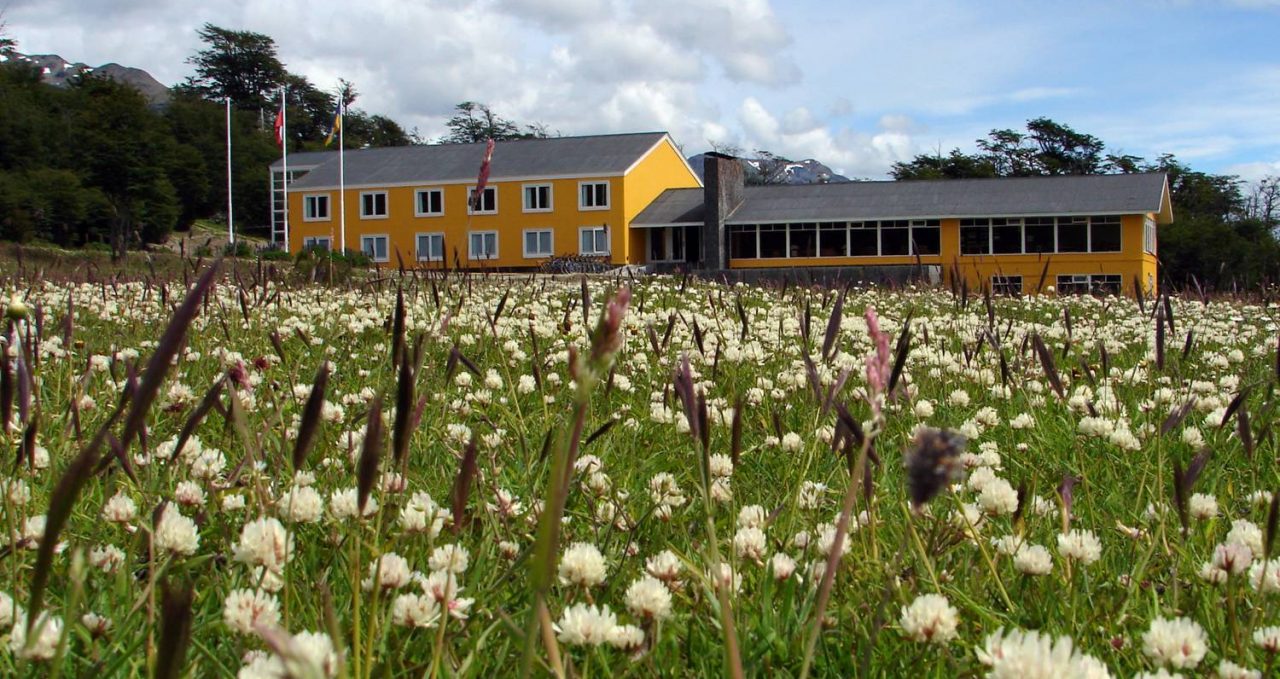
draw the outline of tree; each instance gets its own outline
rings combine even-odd
[[[754,153],[754,157],[747,162],[745,182],[748,185],[778,185],[787,183],[785,167],[793,161],[768,151],[757,149]]]
[[[918,155],[912,161],[895,163],[889,173],[897,180],[919,180],[997,177],[996,167],[988,159],[975,155],[964,154],[958,149],[954,149],[947,155]]]
[[[206,23],[197,33],[206,47],[188,59],[197,72],[187,80],[187,86],[195,89],[207,98],[220,100],[229,97],[235,106],[244,110],[264,110],[273,108],[272,100],[277,90],[285,83],[287,72],[278,57],[274,40],[263,34],[246,31],[235,31]]]
[[[455,105],[455,113],[446,124],[450,132],[439,141],[443,143],[472,143],[492,139],[496,141],[535,138],[544,138],[549,136],[544,125],[536,124],[521,126],[496,114],[485,104],[469,101]]]
[[[3,11],[0,11],[0,56],[11,56],[14,52],[17,46],[16,40],[8,35],[7,24],[3,15]]]

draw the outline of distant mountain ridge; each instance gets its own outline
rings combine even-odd
[[[825,183],[841,183],[853,181],[850,178],[837,174],[827,165],[814,159],[795,161],[774,157],[772,158],[738,158],[748,177],[749,183],[794,185]],[[687,158],[691,168],[702,178],[706,153],[701,153]]]
[[[159,81],[142,69],[123,66],[115,63],[107,63],[95,68],[79,62],[70,62],[57,55],[28,55],[14,52],[10,58],[0,57],[0,61],[14,61],[32,66],[40,71],[43,82],[58,87],[67,87],[78,77],[87,73],[93,73],[136,88],[153,105],[161,106],[167,103],[171,96],[170,88]]]

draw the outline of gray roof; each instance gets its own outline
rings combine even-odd
[[[338,154],[337,150],[327,151],[320,151],[300,152],[290,153],[288,157],[288,163],[291,168],[304,168],[315,167],[331,159],[336,159]],[[278,158],[270,164],[272,169],[278,170],[283,168],[283,158]]]
[[[746,186],[743,203],[728,216],[727,223],[741,224],[798,221],[821,221],[1002,216],[1168,213],[1166,177],[1161,173],[981,179],[855,182],[832,184]],[[703,189],[668,189],[638,215],[631,225],[636,226],[701,223],[703,219]]]
[[[502,141],[496,143],[491,163],[490,180],[495,181],[518,178],[621,175],[666,136],[665,132],[640,133]],[[345,184],[352,187],[425,184],[476,180],[484,155],[485,143],[423,145],[352,150],[344,152]],[[293,190],[337,187],[339,183],[339,163],[335,155],[290,185]]]

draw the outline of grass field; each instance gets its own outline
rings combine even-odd
[[[1276,309],[1239,302],[1072,297],[961,299],[949,292],[733,287],[656,276],[637,281],[408,275],[346,288],[290,286],[251,276],[123,283],[33,281],[30,268],[4,279],[10,302],[0,421],[10,421],[0,566],[0,672],[6,675],[258,677],[587,676],[1271,676],[1280,647],[1280,559],[1276,559]]]

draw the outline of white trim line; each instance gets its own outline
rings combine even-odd
[[[690,175],[697,183],[700,188],[704,186],[702,181],[675,144],[669,133],[663,133],[663,136],[658,140],[623,172],[622,175],[627,175],[646,159],[650,155],[665,141],[670,144],[673,151],[680,160]]]
[[[449,179],[433,179],[428,177],[420,178],[410,181],[361,184],[346,184],[346,190],[396,188],[428,186],[474,185],[476,178],[472,176],[467,178]],[[607,179],[623,177],[623,173],[602,173],[559,175],[541,175],[501,177],[490,177],[488,185],[525,182],[544,182],[558,180],[586,180],[583,178],[592,178]],[[328,185],[326,186],[297,186],[296,191],[317,191],[338,189],[339,185]]]

